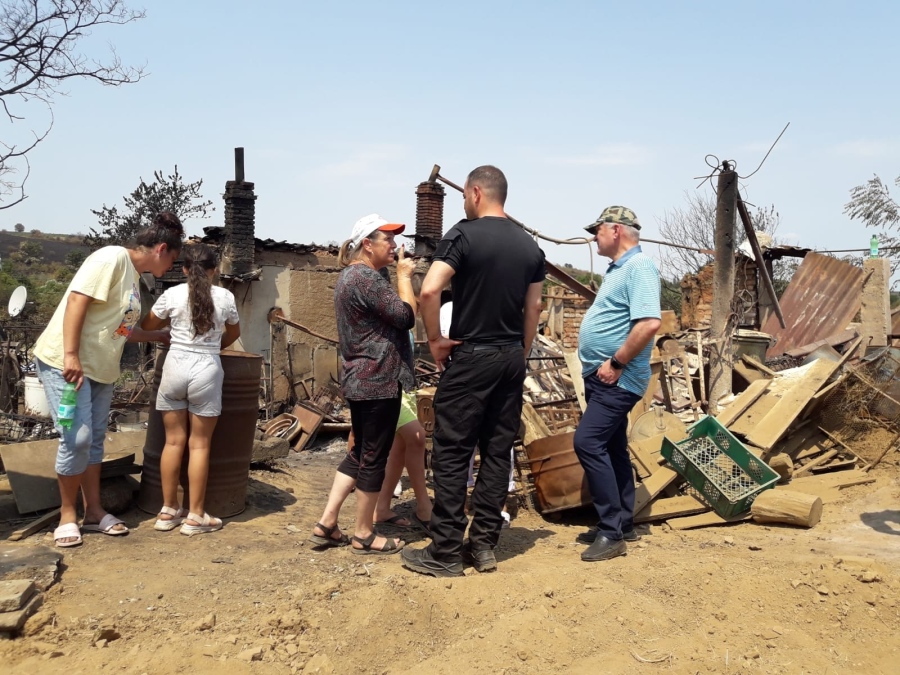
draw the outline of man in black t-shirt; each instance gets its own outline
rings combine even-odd
[[[464,190],[465,219],[453,227],[438,244],[431,267],[424,281],[419,302],[432,356],[444,370],[434,398],[435,420],[432,463],[435,486],[435,501],[430,528],[433,542],[425,549],[401,551],[404,566],[432,576],[462,576],[466,560],[480,572],[496,569],[494,553],[503,522],[501,512],[508,492],[509,452],[519,429],[526,356],[536,333],[544,274],[544,255],[535,242],[503,212],[508,184],[502,172],[494,166],[482,166],[469,173]],[[467,544],[463,540],[467,522],[464,509],[469,458],[477,444],[482,459],[471,502],[474,515]],[[441,337],[439,321],[440,293],[451,282],[454,302],[449,338]]]

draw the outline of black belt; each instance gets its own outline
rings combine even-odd
[[[496,351],[515,347],[520,348],[524,347],[522,340],[501,343],[490,344],[464,343],[453,348],[453,352],[468,353],[478,351]]]

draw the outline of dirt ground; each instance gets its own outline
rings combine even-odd
[[[59,582],[46,593],[44,608],[28,622],[24,638],[0,641],[1,670],[10,674],[179,673],[508,673],[896,673],[900,668],[900,506],[900,469],[888,462],[873,470],[878,482],[845,490],[842,502],[826,504],[822,522],[810,531],[749,523],[678,532],[663,525],[639,528],[646,536],[623,557],[603,563],[582,563],[574,536],[592,519],[583,512],[552,523],[523,508],[499,540],[497,572],[448,580],[420,576],[402,568],[398,557],[358,557],[345,548],[317,552],[305,539],[322,508],[340,452],[305,453],[268,470],[253,470],[246,511],[215,534],[192,537],[153,531],[153,517],[133,509],[123,517],[133,529],[129,537],[86,535],[83,547],[66,550]],[[52,546],[51,534],[41,532],[18,546]],[[351,531],[354,501],[351,495],[340,524]],[[411,490],[398,499],[400,513],[411,512]],[[0,500],[10,501],[7,482],[0,476]],[[414,547],[428,542],[418,534],[408,537]],[[0,521],[0,539],[15,528]]]

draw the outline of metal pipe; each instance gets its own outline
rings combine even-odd
[[[760,276],[767,293],[772,301],[774,310],[777,317],[782,328],[786,328],[784,317],[774,288],[773,282],[763,259],[763,255],[750,219],[749,213],[739,193],[737,194],[737,208],[749,242],[751,246]]]

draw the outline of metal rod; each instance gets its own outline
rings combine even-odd
[[[554,238],[526,226],[523,223],[507,213],[506,217],[511,221],[534,236],[538,236],[543,239],[558,244],[590,244],[594,241],[594,237],[575,237],[567,239],[562,239]],[[699,252],[714,257],[715,251],[703,248],[699,248],[652,239],[642,238],[642,242],[655,244]],[[464,189],[439,174],[440,166],[436,164],[428,181],[439,181],[463,193]]]
[[[739,193],[737,195],[737,208],[749,242],[755,258],[759,274],[767,293],[773,304],[774,311],[779,321],[781,328],[786,328],[784,317],[774,288],[773,282],[767,269],[759,243],[752,225],[749,213]]]
[[[545,260],[545,266],[548,273],[569,289],[579,295],[593,302],[596,297],[596,292],[581,283],[566,273],[560,268],[548,260]]]

